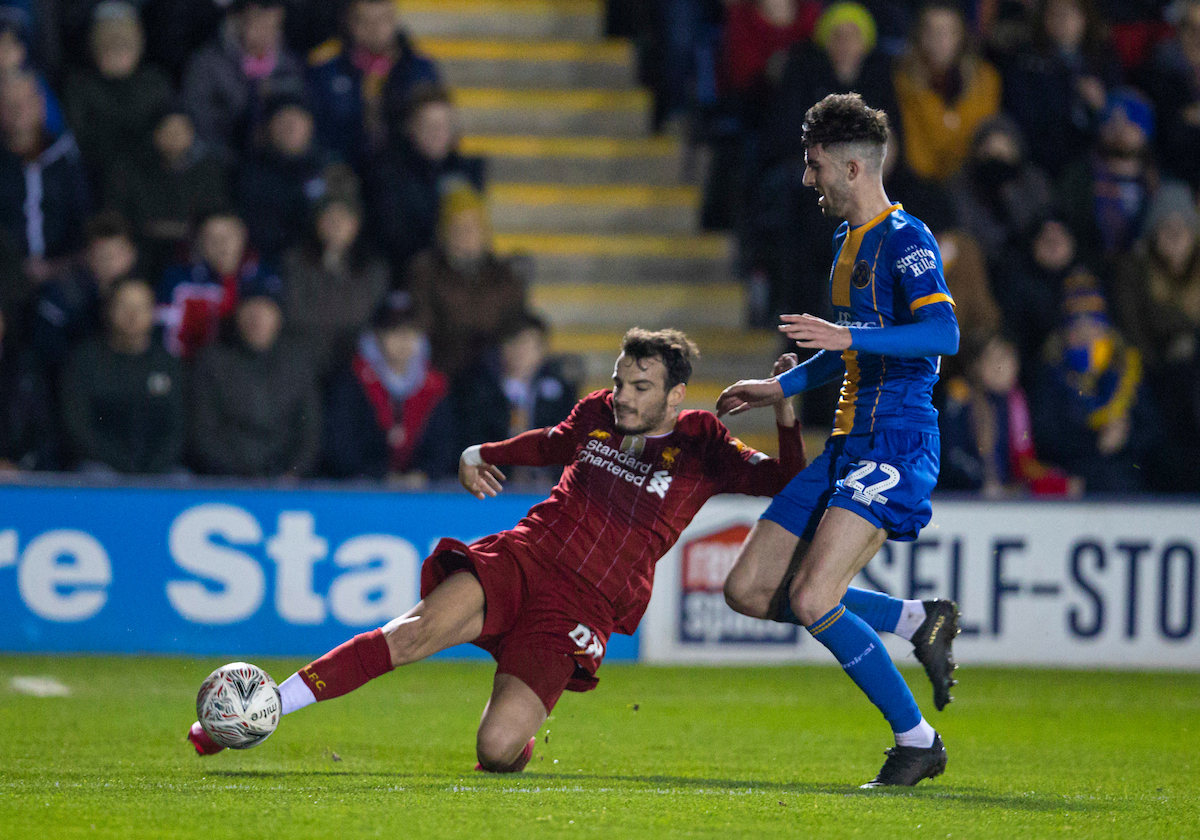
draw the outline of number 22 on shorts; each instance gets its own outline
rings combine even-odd
[[[877,502],[885,505],[889,499],[882,492],[890,489],[898,484],[900,480],[900,473],[895,467],[886,463],[879,463],[869,460],[862,460],[860,466],[843,479],[843,485],[854,491],[852,500],[867,505]],[[877,469],[884,473],[886,478],[873,484],[865,485],[861,481]]]

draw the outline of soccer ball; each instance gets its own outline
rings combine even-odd
[[[224,747],[235,749],[246,749],[260,744],[277,728],[281,712],[280,692],[274,680],[262,669],[246,662],[234,662],[218,668],[205,679],[197,695],[197,717],[202,727],[214,741]]]

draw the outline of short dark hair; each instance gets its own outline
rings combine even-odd
[[[825,147],[837,144],[862,143],[885,146],[889,136],[889,124],[886,112],[869,107],[858,93],[830,94],[809,109],[806,113],[802,127],[802,142],[805,149],[818,145]]]
[[[503,326],[499,336],[502,343],[509,341],[528,330],[536,330],[543,341],[548,339],[551,331],[548,322],[536,313],[525,310],[516,315],[513,319]]]
[[[663,363],[666,369],[666,385],[667,391],[679,384],[686,384],[692,375],[693,362],[699,358],[700,352],[696,344],[681,331],[674,329],[664,329],[652,331],[636,327],[629,330],[623,338],[622,351],[625,355],[635,360],[658,359]]]
[[[101,240],[122,237],[132,242],[132,232],[131,227],[127,221],[117,210],[104,210],[88,218],[85,224],[85,239],[88,244]]]

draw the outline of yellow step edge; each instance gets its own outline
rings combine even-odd
[[[577,306],[586,305],[603,306],[616,295],[620,295],[622,300],[651,308],[692,303],[740,310],[744,306],[745,290],[740,283],[730,281],[701,283],[661,283],[650,286],[610,286],[600,288],[592,284],[563,284],[533,285],[530,294],[535,307],[554,306]]]
[[[467,135],[460,140],[460,151],[465,154],[498,157],[554,157],[599,159],[645,157],[671,157],[680,155],[681,145],[677,138],[667,136],[642,138],[582,137],[552,137],[509,135]]]
[[[576,111],[644,111],[651,106],[650,92],[643,90],[609,90],[599,89],[565,90],[561,89],[533,90],[490,88],[455,88],[452,93],[455,104],[460,108],[491,110],[553,110]]]
[[[392,0],[401,17],[407,14],[449,14],[475,16],[509,15],[516,14],[527,15],[564,14],[577,15],[602,14],[603,8],[601,0]]]
[[[744,330],[713,328],[700,328],[686,331],[690,338],[696,342],[700,349],[702,358],[723,355],[754,353],[770,354],[780,345],[778,333],[770,330]],[[575,353],[580,354],[614,352],[619,349],[624,332],[620,330],[598,330],[556,329],[551,335],[551,350],[557,353]]]
[[[508,233],[495,235],[495,247],[498,253],[509,254],[521,252],[554,256],[596,256],[710,259],[714,260],[727,258],[731,251],[730,240],[724,235],[705,234],[693,236],[620,235]]]
[[[636,185],[579,185],[491,184],[488,189],[489,200],[494,203],[545,206],[572,204],[595,206],[642,208],[685,207],[694,208],[699,206],[701,196],[699,188],[688,186],[670,186],[660,187]]]
[[[626,39],[611,39],[598,42],[472,39],[459,39],[429,37],[417,39],[416,46],[419,51],[437,60],[489,60],[547,62],[578,62],[620,64],[631,62],[634,58],[632,46]]]

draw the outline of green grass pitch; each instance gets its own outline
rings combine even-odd
[[[963,668],[954,705],[933,713],[923,673],[906,667],[905,675],[948,745],[947,774],[904,791],[860,791],[857,786],[877,772],[890,739],[885,722],[835,667],[691,668],[605,665],[597,692],[566,695],[541,733],[530,768],[516,777],[474,773],[474,730],[489,689],[491,670],[485,663],[421,663],[385,677],[351,695],[290,715],[262,747],[199,759],[182,739],[194,716],[194,692],[217,660],[0,656],[0,838],[291,838],[708,837],[1020,838],[1035,837],[1200,837],[1200,675]],[[13,692],[10,679],[18,675],[54,677],[71,688],[71,696],[39,698]],[[302,662],[263,659],[259,663],[281,680]]]

